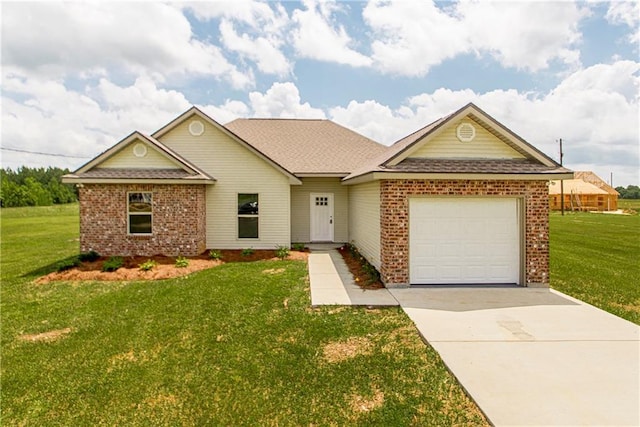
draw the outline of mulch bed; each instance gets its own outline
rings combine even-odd
[[[338,249],[354,278],[356,283],[363,289],[380,289],[385,287],[379,280],[372,281],[368,273],[364,270],[360,256],[354,257],[351,251],[347,245],[343,245]]]
[[[189,261],[188,267],[179,268],[175,266],[176,258],[160,255],[147,257],[139,256],[123,257],[123,266],[114,272],[102,272],[102,265],[110,257],[101,257],[97,260],[92,262],[83,262],[78,266],[68,270],[59,272],[53,272],[37,279],[35,283],[44,284],[54,281],[92,281],[96,280],[109,281],[158,280],[184,276],[194,272],[218,266],[226,262],[250,262],[262,260],[279,260],[275,250],[255,250],[249,255],[243,255],[241,250],[220,250],[222,260],[213,260],[209,258],[208,251],[196,257],[186,257]],[[287,260],[307,260],[308,252],[290,251]],[[148,271],[144,271],[139,268],[140,264],[150,260],[154,261],[158,264]]]

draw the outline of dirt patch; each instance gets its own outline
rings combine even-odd
[[[330,363],[335,363],[354,358],[359,355],[366,355],[371,353],[372,342],[368,338],[364,337],[351,337],[345,341],[339,342],[334,342],[326,344],[323,350],[323,355],[325,360]]]
[[[371,411],[377,408],[382,406],[384,402],[384,394],[380,389],[374,388],[373,396],[365,397],[358,395],[352,395],[350,401],[350,405],[353,411],[363,413]]]
[[[209,259],[208,251],[197,257],[187,257],[189,263],[187,267],[176,267],[176,258],[159,255],[148,257],[135,256],[123,258],[124,263],[122,267],[113,272],[102,272],[102,266],[109,257],[102,257],[92,262],[83,262],[77,267],[61,272],[53,272],[37,279],[35,283],[44,284],[54,281],[120,281],[159,280],[185,276],[194,272],[215,267],[227,262],[250,262],[262,260],[280,260],[276,257],[275,250],[255,250],[249,255],[242,255],[242,250],[224,250],[218,251],[223,257],[219,260]],[[309,254],[305,252],[291,251],[286,260],[306,260]],[[157,264],[150,270],[146,271],[141,270],[138,266],[150,260]],[[280,269],[271,269],[275,271]]]
[[[272,275],[284,273],[283,272],[286,270],[283,268],[272,269],[274,268],[270,269],[267,269],[262,271],[263,274],[268,274]]]
[[[37,334],[24,334],[19,336],[18,338],[23,341],[34,342],[51,342],[55,341],[64,337],[72,332],[72,328],[63,328],[65,329],[54,330]]]

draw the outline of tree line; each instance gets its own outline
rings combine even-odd
[[[615,190],[620,194],[620,198],[625,199],[640,199],[640,187],[635,185],[629,185],[625,188],[621,186],[616,187]]]
[[[38,168],[31,168],[23,166],[14,171],[9,168],[0,169],[0,206],[5,207],[40,206],[77,202],[77,190],[74,185],[61,183],[61,177],[71,171],[67,169],[61,169],[56,167]]]

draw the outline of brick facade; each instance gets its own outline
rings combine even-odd
[[[381,277],[386,286],[409,286],[409,197],[421,195],[444,196],[501,196],[518,197],[524,200],[525,221],[524,234],[525,241],[523,246],[525,250],[524,265],[525,286],[549,287],[549,245],[548,218],[549,206],[547,181],[509,181],[425,180],[382,180],[380,187],[380,209]]]
[[[179,255],[192,256],[202,253],[206,248],[206,187],[202,185],[102,184],[85,184],[79,190],[81,251],[94,250],[104,256],[160,255],[175,256]],[[128,235],[127,193],[134,191],[153,192],[152,236],[138,236]]]

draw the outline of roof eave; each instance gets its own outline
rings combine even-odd
[[[523,180],[527,181],[540,180],[561,180],[573,178],[573,172],[515,173],[442,173],[418,172],[372,171],[358,176],[348,177],[342,181],[347,185],[352,185],[375,180],[402,179],[441,180]]]
[[[172,178],[99,178],[91,178],[83,177],[71,174],[63,175],[61,181],[66,184],[148,184],[161,184],[184,185],[191,185],[198,184],[211,185],[216,183],[216,180],[211,178],[198,177],[178,178],[180,179]]]

